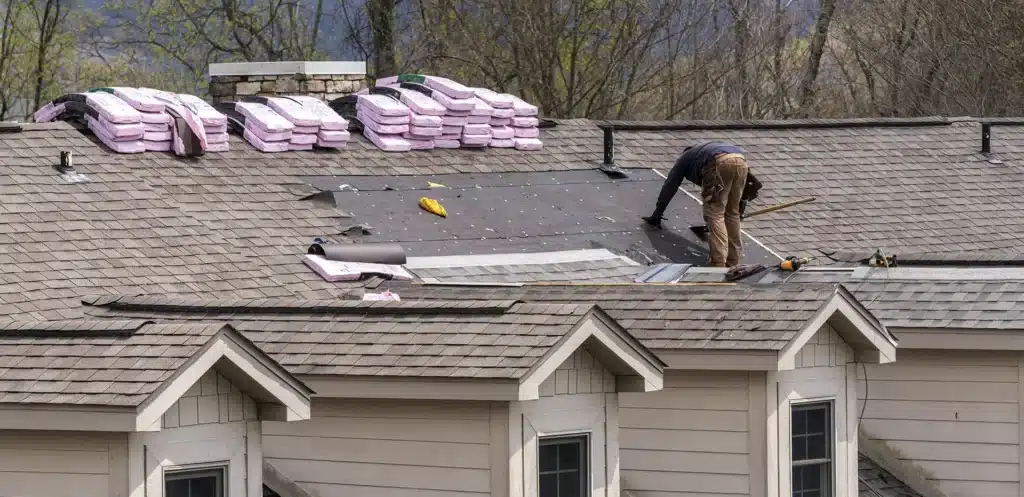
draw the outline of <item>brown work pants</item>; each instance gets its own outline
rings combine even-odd
[[[703,215],[710,232],[710,258],[708,264],[713,267],[731,267],[739,264],[742,257],[742,248],[740,210],[740,201],[747,179],[748,167],[743,157],[738,154],[724,154],[715,157],[703,172],[702,187]]]

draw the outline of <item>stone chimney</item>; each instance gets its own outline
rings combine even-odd
[[[295,61],[284,62],[213,63],[209,65],[210,83],[210,92],[213,102],[230,101],[245,96],[259,95],[265,96],[302,95],[315,96],[327,101],[359,91],[368,85],[365,62],[345,61]]]

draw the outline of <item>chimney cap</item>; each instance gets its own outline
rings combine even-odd
[[[274,76],[299,74],[316,75],[366,75],[366,61],[280,61],[278,62],[251,62],[229,63],[210,63],[209,68],[209,77],[230,76]]]

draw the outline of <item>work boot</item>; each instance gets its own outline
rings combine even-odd
[[[661,229],[662,225],[661,223],[664,218],[663,216],[655,213],[650,216],[645,216],[641,218],[646,223],[657,229]]]

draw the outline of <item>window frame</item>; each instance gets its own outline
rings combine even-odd
[[[832,399],[816,399],[818,400],[794,401],[790,403],[790,418],[789,445],[790,452],[789,463],[789,471],[791,476],[794,469],[798,467],[817,466],[825,466],[823,473],[828,476],[824,483],[822,497],[835,497],[838,478],[837,471],[837,457],[836,448],[838,440],[836,422],[836,402]],[[825,409],[826,417],[826,424],[824,428],[824,439],[826,443],[826,458],[794,460],[793,455],[794,440],[797,435],[792,432],[793,414],[799,411],[808,411]],[[790,496],[796,497],[795,483],[791,477]]]
[[[540,480],[542,475],[550,472],[541,471],[541,448],[545,446],[575,444],[580,452],[579,457],[578,482],[581,492],[579,496],[571,497],[591,497],[591,477],[592,465],[590,460],[591,454],[591,434],[587,432],[579,432],[542,436],[537,437],[537,467],[538,497],[540,497]]]
[[[170,481],[186,480],[196,478],[212,476],[216,476],[219,482],[217,486],[218,492],[215,497],[226,497],[228,494],[229,468],[227,462],[220,462],[216,463],[178,466],[168,466],[163,468],[163,494],[167,495],[166,485]]]

